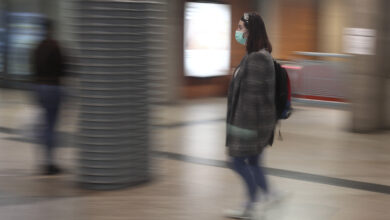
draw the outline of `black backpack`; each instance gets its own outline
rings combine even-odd
[[[283,120],[289,118],[292,112],[291,99],[291,89],[290,82],[286,69],[282,67],[279,63],[274,60],[275,76],[275,95],[276,115],[278,123],[282,118]],[[279,122],[279,137],[282,141],[283,139],[280,130],[281,126]]]
[[[291,102],[291,89],[290,82],[286,69],[281,66],[278,62],[274,61],[275,75],[275,98],[276,112],[277,120],[284,119],[286,119],[290,117],[292,111]]]

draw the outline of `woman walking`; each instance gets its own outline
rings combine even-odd
[[[240,20],[235,35],[237,42],[245,46],[247,53],[235,71],[229,87],[228,96],[227,133],[226,144],[229,156],[231,157],[233,169],[241,176],[245,183],[248,195],[248,198],[242,209],[236,210],[232,210],[225,213],[227,217],[246,219],[250,219],[252,215],[255,203],[258,199],[258,188],[260,187],[266,195],[269,191],[266,179],[263,170],[260,166],[261,156],[265,147],[272,144],[273,140],[273,134],[276,122],[275,97],[275,74],[273,60],[271,55],[272,47],[267,35],[264,23],[260,15],[255,13],[245,13]]]

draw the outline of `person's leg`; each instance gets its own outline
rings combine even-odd
[[[58,111],[59,109],[55,102],[52,102],[46,110],[46,122],[45,135],[46,155],[47,160],[49,164],[50,165],[54,165],[54,150],[56,142],[55,135],[56,137],[55,131],[55,127],[58,115]]]
[[[255,182],[250,172],[248,165],[246,161],[248,157],[233,157],[233,161],[232,162],[233,168],[243,179],[247,187],[248,193],[248,197],[249,197],[248,201],[246,205],[246,209],[251,209],[253,205],[254,202],[256,202],[257,187]]]
[[[43,120],[43,127],[40,131],[39,137],[43,140],[39,142],[43,145],[44,155],[44,160],[43,162],[45,167],[49,166],[52,162],[52,155],[51,148],[49,144],[50,140],[50,130],[49,126],[50,116],[49,118],[50,110],[49,111],[50,103],[50,91],[48,91],[48,86],[46,85],[37,85],[37,90],[38,102],[42,110],[42,115],[41,120]]]
[[[44,140],[43,142],[45,149],[45,154],[44,152],[45,160],[45,164],[48,166],[53,164],[53,160],[52,141],[52,133],[50,123],[50,113],[51,115],[50,109],[46,107],[44,110],[45,110],[44,114],[45,118],[44,136]]]
[[[48,102],[47,115],[46,113],[47,119],[47,130],[46,132],[47,136],[46,143],[48,155],[51,161],[53,165],[54,163],[53,159],[54,155],[54,150],[56,146],[56,134],[55,129],[58,117],[59,110],[61,97],[60,90],[58,86],[51,86],[50,89],[50,97],[48,97]]]
[[[259,187],[266,193],[268,193],[269,188],[268,187],[267,181],[262,167],[259,165],[261,161],[261,155],[256,155],[248,158],[248,166],[252,176],[253,176],[254,180]]]
[[[59,168],[55,165],[54,156],[54,151],[56,142],[55,135],[55,128],[58,116],[60,101],[60,92],[58,87],[46,85],[42,85],[40,91],[40,102],[43,108],[44,112],[45,125],[43,139],[44,139],[43,143],[45,148],[45,155],[44,153],[45,159],[45,174],[56,174],[60,172]]]
[[[275,189],[270,189],[265,176],[263,168],[259,165],[261,165],[261,159],[262,155],[256,155],[258,156],[253,156],[248,158],[248,162],[249,168],[254,179],[257,185],[263,190],[264,194],[261,195],[265,197],[260,198],[261,208],[265,208],[270,205],[280,201],[285,197],[287,196],[287,194],[283,192],[275,191]]]

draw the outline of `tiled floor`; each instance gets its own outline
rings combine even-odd
[[[244,200],[244,190],[239,177],[225,166],[224,129],[225,99],[219,98],[203,100],[187,101],[177,105],[155,108],[156,142],[153,147],[153,180],[146,184],[124,190],[99,192],[83,190],[76,186],[74,173],[77,151],[72,145],[72,141],[67,139],[59,150],[60,163],[70,172],[64,175],[56,177],[47,177],[36,175],[38,147],[28,140],[38,112],[27,92],[1,90],[0,97],[0,220],[166,220],[205,220],[224,219],[221,214],[223,209],[237,206]],[[384,132],[377,134],[357,134],[348,132],[348,112],[342,109],[311,107],[304,105],[296,105],[296,110],[291,118],[282,124],[283,141],[276,141],[275,145],[266,151],[264,159],[272,186],[276,189],[287,192],[287,196],[282,202],[263,211],[259,219],[274,220],[390,220],[390,132]],[[75,128],[76,110],[69,104],[64,107],[60,132],[70,135]]]

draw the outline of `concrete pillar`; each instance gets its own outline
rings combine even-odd
[[[167,48],[170,48],[167,52],[166,61],[166,102],[170,103],[174,103],[181,97],[180,90],[182,84],[183,76],[182,70],[183,60],[183,46],[179,44],[182,42],[183,34],[182,30],[183,22],[183,0],[169,0],[167,3]]]
[[[384,92],[383,92],[385,97],[384,100],[383,115],[384,126],[386,129],[390,129],[390,62],[388,62],[388,58],[390,57],[390,15],[388,12],[390,9],[390,1],[384,1],[383,4],[382,10],[384,35],[383,40],[383,47],[385,51],[382,57],[382,60],[384,65],[383,69],[385,88]]]
[[[8,8],[9,11],[12,12],[23,12],[38,13],[42,13],[42,5],[40,0],[7,0]]]
[[[352,111],[352,130],[358,132],[369,132],[384,128],[386,124],[386,114],[385,110],[386,94],[385,84],[387,75],[386,71],[387,59],[386,61],[387,48],[385,47],[387,38],[384,26],[386,23],[384,17],[387,12],[385,7],[387,0],[354,0],[349,2],[350,10],[349,23],[349,27],[356,28],[362,28],[371,29],[376,32],[374,54],[354,54],[350,64],[351,78],[351,85],[350,89],[351,93]]]
[[[279,8],[282,0],[256,0],[256,8],[257,12],[261,15],[265,23],[267,31],[268,36],[270,39],[273,48],[273,52],[272,53],[274,57],[279,57],[280,51],[280,47],[279,47],[281,39],[280,20],[279,22],[280,16],[281,16],[279,12],[280,10]]]
[[[318,52],[331,53],[343,53],[343,31],[346,25],[348,15],[344,12],[348,11],[348,5],[346,4],[348,0],[319,0],[318,3],[318,42],[317,44]]]
[[[2,1],[0,1],[0,83],[1,85],[3,81],[2,80],[4,76],[5,71],[6,71],[5,63],[6,58],[5,49],[5,44],[7,40],[6,31],[6,2]]]
[[[151,81],[156,79],[155,75],[158,71],[164,45],[161,40],[164,29],[160,20],[165,17],[164,4],[154,1],[117,1],[111,0],[93,1],[82,0],[70,2],[67,15],[71,17],[71,26],[68,30],[72,33],[73,60],[72,71],[77,74],[79,79],[78,98],[80,103],[79,110],[79,127],[76,140],[79,150],[79,171],[78,180],[84,187],[92,189],[118,189],[146,181],[150,178],[149,169],[150,165],[149,158],[150,132],[149,125],[151,100],[153,95]]]

